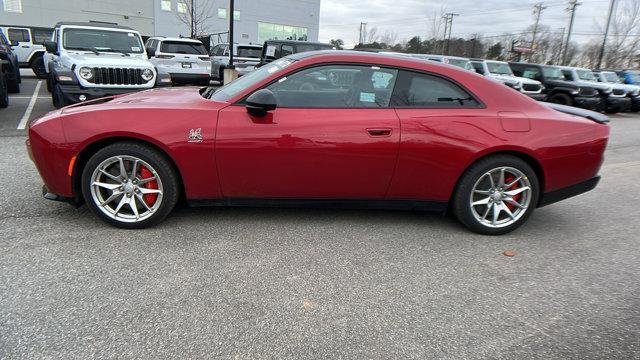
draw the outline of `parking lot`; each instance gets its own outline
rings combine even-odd
[[[36,94],[38,79],[24,76],[21,94],[11,96],[9,109],[0,110],[0,197],[0,351],[0,358],[75,358],[104,357],[186,358],[516,358],[640,358],[640,220],[640,115],[623,114],[611,117],[612,134],[600,185],[592,192],[537,210],[528,223],[513,233],[496,238],[472,234],[450,218],[430,213],[385,211],[228,208],[180,208],[157,228],[135,231],[119,230],[100,221],[85,209],[42,199],[41,180],[24,147],[25,133],[19,124],[53,109],[44,81]],[[516,256],[502,255],[507,249]]]

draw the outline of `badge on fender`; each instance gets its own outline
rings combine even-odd
[[[202,129],[200,128],[196,128],[198,129],[190,129],[189,131],[188,142],[202,142]]]

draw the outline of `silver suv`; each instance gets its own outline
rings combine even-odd
[[[47,63],[45,67],[48,74],[47,87],[52,93],[53,105],[58,108],[75,103],[97,98],[148,89],[155,85],[156,73],[153,66],[147,59],[140,34],[129,27],[97,23],[62,22],[56,24],[51,41],[45,41]]]
[[[259,63],[262,51],[262,46],[254,44],[234,44],[234,65],[239,77],[255,70],[257,64]],[[215,45],[211,50],[212,76],[215,79],[222,81],[224,68],[229,64],[229,44],[223,43]]]
[[[201,41],[187,38],[175,38],[153,37],[148,39],[145,45],[149,60],[155,67],[160,79],[159,85],[178,84],[189,84],[208,85],[211,78],[211,62],[204,46]]]

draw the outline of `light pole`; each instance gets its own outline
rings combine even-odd
[[[577,1],[578,0],[570,0],[569,3],[569,7],[566,9],[571,12],[570,22],[569,25],[566,43],[563,53],[562,60],[562,65],[566,65],[566,61],[567,51],[570,45],[570,39],[574,21],[576,8],[578,6],[582,4]]]
[[[609,9],[608,18],[606,25],[605,32],[603,39],[602,45],[600,51],[598,60],[597,65],[597,69],[600,69],[605,50],[610,24],[615,6],[616,0],[611,0]]]
[[[228,38],[229,46],[229,61],[228,65],[224,69],[223,83],[226,84],[236,79],[237,77],[237,73],[234,66],[234,4],[234,0],[229,0],[229,10],[230,10],[228,15],[229,19],[229,34]]]

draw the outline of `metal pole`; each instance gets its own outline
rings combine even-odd
[[[534,7],[534,15],[536,15],[536,19],[532,36],[531,48],[532,50],[528,57],[530,60],[533,54],[533,50],[535,49],[535,42],[538,28],[541,15],[542,11],[547,8],[543,6],[543,3],[537,3]]]
[[[195,19],[194,21],[195,15],[195,0],[191,0],[191,38],[194,39],[195,39]]]
[[[576,0],[570,0],[569,3],[569,7],[567,8],[571,13],[570,21],[568,31],[566,43],[563,53],[562,61],[562,65],[566,65],[566,59],[567,51],[570,45],[570,39],[574,21],[575,17],[575,11],[577,6],[582,5]]]
[[[567,28],[563,27],[560,29],[562,30],[561,35],[561,41],[560,48],[557,54],[557,57],[554,56],[554,64],[559,64],[561,60],[561,55],[562,57],[564,42],[566,29]]]
[[[446,16],[447,16],[448,30],[448,34],[446,42],[446,48],[445,55],[449,54],[450,45],[450,41],[452,32],[452,28],[453,20],[454,16],[458,16],[460,14],[454,13],[447,13]]]
[[[597,65],[597,69],[601,69],[602,60],[604,55],[610,24],[614,10],[616,0],[611,0],[609,9],[608,18],[606,25],[605,32],[603,39],[602,45],[600,51],[598,60]]]
[[[228,67],[232,69],[233,69],[234,46],[234,0],[230,0],[230,4],[229,25],[229,62]]]

